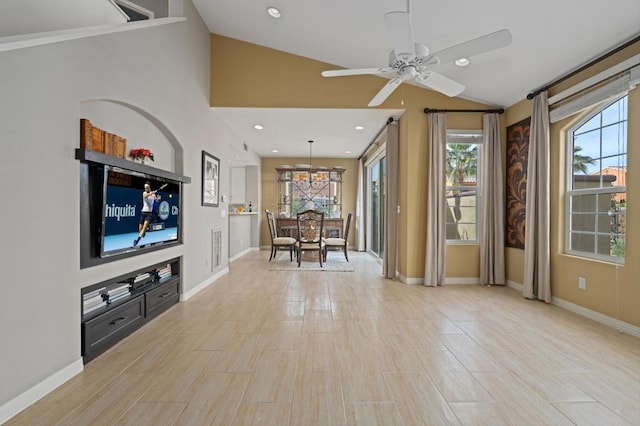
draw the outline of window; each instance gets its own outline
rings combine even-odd
[[[590,258],[620,262],[624,262],[625,250],[627,149],[627,97],[625,96],[596,111],[570,132],[568,136],[567,177],[567,217],[566,252]]]
[[[326,218],[340,218],[342,214],[342,176],[345,168],[336,166],[330,169],[325,167],[319,168],[294,168],[290,166],[282,166],[276,169],[278,176],[278,217],[295,218],[297,213],[310,209],[323,212]]]
[[[448,131],[445,157],[446,165],[446,237],[448,242],[477,242],[479,237],[478,222],[479,190],[479,165],[482,137],[482,133],[477,131]]]
[[[385,148],[381,147],[374,155],[373,159],[367,162],[366,166],[367,174],[367,214],[365,215],[367,222],[367,227],[366,250],[381,259],[384,257],[384,240],[386,216],[386,175],[387,169]]]

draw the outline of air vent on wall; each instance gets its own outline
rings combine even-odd
[[[211,268],[211,272],[221,265],[222,245],[222,229],[211,229],[211,263],[210,261]]]

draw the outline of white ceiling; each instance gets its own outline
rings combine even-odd
[[[613,48],[640,34],[640,0],[542,0],[532,1],[502,0],[480,1],[475,0],[415,1],[409,3],[415,41],[425,43],[432,52],[505,28],[511,31],[514,40],[510,46],[471,58],[472,64],[461,69],[452,64],[438,67],[438,72],[465,85],[466,89],[460,97],[499,107],[508,107],[525,98],[528,93],[585,64]],[[329,0],[315,1],[281,0],[193,0],[210,32],[348,68],[386,67],[391,46],[383,20],[384,13],[395,10],[407,11],[406,0]],[[342,156],[344,141],[349,141],[356,157],[370,141],[368,134],[353,135],[352,127],[372,115],[345,114],[344,134],[336,128],[335,112],[327,112],[328,122],[317,111],[307,114],[294,110],[241,110],[219,112],[239,136],[261,156],[308,156],[307,139],[316,139],[323,142],[314,145],[314,151],[324,144],[332,149],[335,157]],[[277,21],[266,14],[266,6],[277,6],[283,16]],[[257,134],[250,126],[257,120],[274,131]],[[383,125],[390,112],[384,112],[377,127]],[[276,146],[280,151],[277,155],[269,151]],[[303,131],[314,128],[313,134]]]
[[[472,64],[465,68],[446,65],[437,68],[437,72],[466,85],[461,97],[494,106],[507,107],[525,98],[526,94],[552,81],[640,34],[640,0],[540,0],[534,1],[500,0],[481,1],[475,0],[423,1],[413,0],[410,9],[415,41],[425,43],[432,52],[505,28],[511,31],[513,38],[511,46],[471,58]],[[385,12],[407,9],[407,0],[193,0],[210,32],[349,68],[364,68],[386,66],[391,47],[383,20]],[[398,117],[403,111],[373,109],[351,110],[240,109],[216,108],[216,112],[227,122],[236,134],[261,156],[304,157],[308,155],[308,140],[314,139],[314,156],[357,157],[391,116]],[[113,6],[113,0],[1,0],[0,5],[0,37],[120,22],[122,18]],[[283,17],[276,21],[266,14],[266,6],[277,6]],[[259,133],[251,127],[258,122],[266,127]],[[357,133],[352,128],[360,123],[367,128]],[[154,0],[160,3],[175,0]],[[344,154],[348,148],[354,154]]]
[[[437,71],[467,86],[461,96],[495,106],[508,107],[524,98],[527,93],[553,80],[640,33],[640,0],[538,0],[534,1],[502,0],[481,1],[475,0],[423,1],[413,0],[410,11],[415,41],[425,43],[432,52],[505,28],[511,31],[514,40],[510,46],[472,58],[472,64],[462,69],[451,64],[438,67]],[[287,0],[193,0],[210,32],[349,68],[386,67],[391,46],[383,20],[384,13],[395,10],[406,11],[406,0],[334,0],[312,1]],[[266,6],[279,7],[283,16],[277,21],[266,14]]]
[[[85,27],[96,25],[121,24],[127,22],[126,16],[114,2],[109,0],[0,0],[0,37],[6,37]]]
[[[262,157],[301,157],[305,158],[309,156],[309,139],[314,141],[312,148],[313,157],[338,158],[357,158],[386,124],[389,118],[399,118],[402,114],[403,110],[367,109],[317,109],[253,108],[213,108],[217,113],[234,131],[237,135]],[[257,130],[253,127],[256,123],[264,126],[264,130]],[[357,125],[365,127],[361,130],[354,129]]]

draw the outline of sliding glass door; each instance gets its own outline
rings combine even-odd
[[[385,216],[386,194],[386,162],[385,151],[382,150],[366,164],[367,176],[367,212],[366,216],[367,220],[367,230],[366,247],[369,252],[380,258],[383,258],[384,248],[384,236]]]

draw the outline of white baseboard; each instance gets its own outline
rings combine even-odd
[[[225,267],[224,269],[200,283],[190,290],[180,295],[180,301],[183,302],[188,300],[207,287],[229,272],[229,267]]]
[[[640,328],[631,324],[625,322],[589,309],[552,296],[552,304],[582,316],[586,317],[604,325],[608,326],[617,330],[622,333],[630,334],[636,337],[640,338]]]
[[[605,325],[624,333],[632,335],[640,338],[640,327],[627,323],[576,304],[564,300],[557,297],[552,296],[551,304],[567,310]],[[522,293],[524,290],[523,284],[512,281],[507,281],[508,286]]]
[[[76,375],[83,371],[84,366],[81,358],[75,361],[24,392],[13,399],[0,406],[0,424],[4,423]],[[558,298],[552,296],[552,304],[610,327],[624,333],[640,338],[640,328],[622,321]],[[229,272],[228,267],[199,284],[189,291],[181,295],[180,301],[186,301],[210,285]],[[451,277],[446,279],[447,284],[479,284],[479,278],[459,278]],[[408,284],[423,284],[424,280],[422,277],[406,277],[398,273],[397,274],[401,282]],[[523,284],[508,280],[507,283],[509,287],[522,292]]]
[[[83,371],[84,366],[81,358],[80,358],[45,379],[16,397],[0,406],[0,424],[3,424],[16,415],[42,398],[42,397],[51,392],[64,383]]]
[[[398,277],[401,282],[407,284],[411,285],[420,284],[424,284],[424,278],[422,277],[407,277],[401,274],[396,271],[396,277]]]
[[[479,277],[445,277],[445,285],[456,285],[460,284],[465,285],[479,284],[480,282]],[[403,283],[412,285],[419,284],[424,284],[424,277],[407,277],[400,274],[396,272],[396,275]]]
[[[251,252],[252,251],[259,251],[259,248],[257,247],[250,247],[241,252],[237,254],[231,258],[229,260],[230,263],[238,259]]]
[[[36,385],[11,400],[0,406],[0,424],[3,424],[16,415],[76,375],[83,371],[84,365],[81,357],[71,364],[55,373]],[[183,302],[189,299],[210,285],[229,272],[229,268],[227,267],[216,274],[197,285],[186,293],[180,295],[180,301]]]
[[[479,277],[445,277],[445,284],[448,285],[457,285],[461,284],[462,285],[479,285],[480,281]]]
[[[519,283],[509,280],[507,280],[507,283],[508,287],[515,289],[522,293],[524,290],[523,285]]]
[[[610,327],[624,333],[640,338],[640,327],[636,326],[589,309],[552,296],[552,304]],[[466,284],[479,284],[479,278],[453,277],[447,277],[445,281],[447,285]],[[425,280],[421,277],[406,277],[398,273],[397,275],[401,282],[408,284],[423,284]],[[524,289],[522,284],[507,279],[507,286],[521,293]]]

